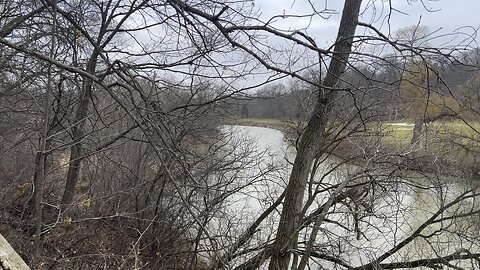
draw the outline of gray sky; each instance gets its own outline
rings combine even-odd
[[[419,24],[423,26],[427,26],[429,30],[435,32],[434,36],[441,36],[443,38],[429,41],[430,45],[446,47],[469,43],[470,48],[478,46],[479,37],[475,37],[475,42],[466,38],[473,35],[480,25],[480,0],[442,0],[434,1],[426,0],[422,1],[408,0],[363,0],[363,8],[360,21],[372,24],[386,34],[394,34],[398,29]],[[327,48],[332,45],[337,32],[343,6],[345,0],[254,0],[254,7],[260,14],[260,20],[265,21],[276,15],[307,15],[303,17],[287,18],[277,17],[272,25],[282,30],[303,30],[315,40],[318,47]],[[296,72],[313,66],[318,67],[318,55],[314,52],[269,34],[267,39],[256,43],[259,47],[254,49],[260,54],[264,53],[263,57],[279,68]],[[276,72],[268,71],[256,61],[242,61],[250,58],[241,53],[229,55],[211,53],[210,57],[218,62],[231,64],[235,68],[225,68],[213,71],[216,77],[218,71],[223,76],[231,76],[237,78],[231,83],[238,87],[246,87],[260,83]],[[365,46],[364,50],[373,50],[367,53],[379,55],[388,52],[383,50],[381,46]],[[150,36],[143,32],[144,36],[138,38],[154,49],[157,44],[157,39],[150,40]],[[317,11],[325,11],[321,14],[326,18],[318,16],[306,16],[314,12],[309,2],[314,3]],[[252,70],[252,76],[236,77],[237,71],[245,72],[245,70]],[[358,34],[374,35],[371,31],[358,26]],[[157,35],[164,35],[167,41],[169,35],[159,26]],[[445,35],[460,30],[466,34],[460,35]],[[177,43],[176,36],[172,35],[171,43]],[[248,24],[255,25],[260,23],[254,22],[248,22]],[[394,10],[389,9],[391,3]],[[266,44],[264,49],[261,44]],[[144,48],[139,48],[140,52]],[[466,26],[470,28],[461,28]],[[165,40],[161,41],[165,44]]]
[[[385,33],[393,33],[403,27],[419,24],[426,26],[437,35],[446,34],[460,31],[469,34],[473,34],[480,28],[480,0],[426,0],[422,1],[408,0],[363,0],[364,11],[360,19],[361,21],[371,23],[378,27]],[[344,1],[336,0],[311,0],[310,2],[315,3],[317,10],[328,9],[330,17],[326,20],[318,17],[312,21],[306,18],[302,19],[278,19],[275,25],[285,29],[296,27],[308,27],[306,31],[316,40],[319,46],[329,45],[334,40]],[[307,0],[256,0],[255,5],[262,14],[261,18],[264,20],[278,14],[304,14],[311,13],[312,9]],[[437,46],[448,40],[455,38],[450,44],[457,44],[463,41],[465,35],[460,36],[456,35],[431,42]],[[389,20],[390,6],[389,2],[396,11],[392,11]],[[476,42],[480,41],[476,36]]]
[[[476,48],[480,39],[475,33],[480,27],[480,0],[363,0],[363,7],[360,21],[373,25],[387,35],[395,36],[396,30],[418,24],[427,27],[429,31],[433,32],[432,36],[441,37],[428,41],[429,45],[446,48],[456,47],[467,48]],[[338,28],[344,1],[339,0],[255,0],[254,7],[261,13],[260,18],[264,22],[276,15],[288,14],[303,15],[311,14],[313,9],[308,2],[314,3],[317,11],[325,10],[324,17],[316,16],[313,20],[311,16],[289,18],[275,18],[273,25],[278,28],[284,30],[302,29],[316,41],[318,47],[327,48],[333,44]],[[302,51],[293,47],[288,48],[282,40],[269,36],[268,41],[275,48],[282,48],[292,53],[288,55],[279,53],[275,59],[279,63],[285,63],[286,68],[291,67],[293,71],[300,67],[308,66],[318,61],[315,54],[310,51]],[[267,75],[263,76],[259,74],[252,77],[248,77],[236,83],[243,86],[255,84],[264,80]],[[389,53],[376,46],[363,48],[375,54]],[[373,32],[362,27],[357,27],[357,34],[373,35]],[[389,7],[391,3],[393,10]]]

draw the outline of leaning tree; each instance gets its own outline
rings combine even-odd
[[[2,185],[19,189],[22,196],[9,196],[12,202],[24,202],[24,210],[35,205],[36,234],[35,258],[38,265],[49,263],[52,267],[87,268],[100,267],[100,263],[122,268],[237,269],[303,269],[313,266],[344,269],[391,269],[425,267],[475,268],[479,264],[478,221],[478,193],[468,184],[451,184],[460,180],[447,173],[451,156],[432,155],[419,149],[388,144],[388,128],[382,123],[398,109],[401,75],[406,66],[400,59],[412,56],[430,63],[443,61],[453,65],[461,64],[457,46],[441,47],[399,39],[377,21],[379,14],[368,12],[380,5],[387,10],[379,16],[388,21],[392,12],[396,12],[395,3],[371,1],[362,7],[362,0],[345,0],[338,22],[338,32],[332,45],[326,48],[319,46],[318,37],[309,33],[308,26],[282,25],[282,21],[294,22],[305,20],[321,23],[339,16],[322,3],[306,2],[307,12],[261,17],[252,1],[122,1],[32,1],[30,6],[21,1],[10,0],[1,3],[0,40],[6,85],[1,90],[2,105],[12,99],[23,106],[34,104],[36,113],[26,118],[36,124],[27,142],[35,154],[32,172],[25,174],[36,179],[32,188],[36,199],[32,202],[24,190],[30,186],[9,175]],[[277,166],[265,166],[265,160],[252,157],[252,144],[224,131],[220,125],[227,101],[247,95],[249,90],[290,76],[294,84],[306,85],[315,97],[308,110],[310,116],[297,124],[299,136],[294,139],[295,154],[284,186]],[[230,201],[253,188],[263,187],[272,192],[260,200],[263,211],[243,224],[226,216]],[[13,112],[6,110],[3,114],[14,119],[22,119],[24,110]],[[79,234],[98,227],[97,239]],[[425,86],[421,96],[428,102],[432,89]],[[472,136],[479,135],[474,125],[463,118],[472,129]],[[10,150],[19,146],[15,140],[9,140]],[[426,71],[435,72],[437,67],[426,65]],[[83,249],[90,246],[99,247],[93,252]],[[451,87],[438,78],[437,85]],[[266,224],[273,228],[265,235]],[[428,75],[420,84],[428,84]],[[450,90],[450,98],[459,98]]]

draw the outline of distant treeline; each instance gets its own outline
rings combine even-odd
[[[470,118],[480,110],[480,64],[479,50],[475,49],[463,53],[458,56],[458,62],[448,62],[432,59],[422,61],[425,71],[419,70],[418,66],[395,56],[388,56],[381,61],[374,63],[367,63],[363,62],[349,68],[342,78],[342,85],[337,97],[343,105],[336,108],[339,114],[348,114],[354,107],[367,116],[372,116],[379,120],[396,120],[413,119],[420,115],[430,119],[426,121],[442,118],[446,119],[454,117]],[[321,92],[320,88],[292,79],[265,85],[247,98],[231,100],[230,112],[236,117],[245,118],[271,118],[287,120],[302,120],[308,115],[311,104],[317,96],[316,90]],[[421,72],[426,73],[424,82],[419,78]],[[315,71],[310,71],[312,79],[315,75]]]

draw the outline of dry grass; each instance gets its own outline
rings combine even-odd
[[[271,128],[283,130],[285,128],[291,125],[293,125],[289,122],[284,120],[278,119],[256,118],[244,118],[240,119],[235,119],[230,123],[228,124],[240,125],[253,126],[257,126]]]

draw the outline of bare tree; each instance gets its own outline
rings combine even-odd
[[[351,269],[394,269],[408,267],[429,267],[474,268],[479,261],[478,232],[474,227],[478,213],[478,193],[470,186],[452,186],[443,172],[451,167],[430,156],[410,155],[411,149],[388,144],[388,121],[397,120],[400,109],[398,91],[406,65],[400,59],[406,55],[455,63],[455,48],[433,48],[427,44],[414,44],[384,33],[372,24],[361,22],[361,0],[345,0],[336,41],[327,49],[321,48],[305,29],[282,29],[275,24],[277,19],[319,18],[330,13],[309,1],[310,14],[282,14],[262,22],[250,1],[119,1],[41,1],[25,9],[20,1],[6,1],[0,27],[4,72],[0,100],[4,104],[14,101],[23,106],[13,112],[3,109],[5,120],[0,123],[8,128],[8,148],[21,150],[17,154],[4,150],[15,158],[25,156],[27,176],[37,175],[35,187],[46,187],[35,191],[37,261],[51,268],[206,269],[258,269],[269,264],[268,269],[303,269],[315,265],[326,268]],[[294,142],[295,156],[287,170],[284,163],[270,163],[266,152],[256,152],[252,143],[221,127],[231,99],[251,98],[250,90],[287,77],[292,77],[291,85],[309,87],[299,103],[303,108],[290,110],[300,115],[311,112],[307,119],[297,118]],[[29,182],[20,182],[20,169],[6,176],[4,197],[10,202],[27,202],[25,207],[5,206],[4,219],[14,220],[28,238],[34,234],[28,221]],[[256,216],[232,215],[230,207],[243,196],[254,196],[262,207]],[[27,138],[33,142],[24,150],[13,140],[25,131],[32,133]],[[252,76],[264,74],[258,67],[272,72],[261,83],[251,82]],[[34,128],[25,123],[20,131],[13,128],[17,119],[38,123]],[[292,47],[284,49],[274,45],[277,40]],[[439,99],[436,103],[445,110],[446,99]],[[18,244],[25,255],[33,249]],[[37,147],[38,158],[31,154],[32,144]],[[425,102],[434,100],[427,88]],[[28,64],[17,65],[18,58]]]

